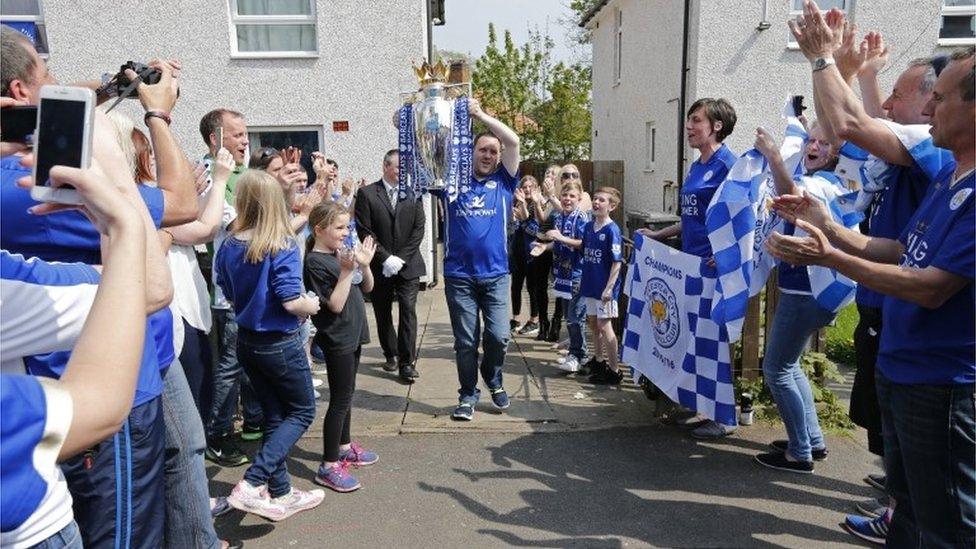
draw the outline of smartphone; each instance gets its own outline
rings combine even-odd
[[[795,116],[799,117],[803,115],[803,111],[808,108],[804,105],[804,95],[795,95],[791,97],[792,105]]]
[[[34,142],[35,159],[34,168],[34,185],[31,191],[32,198],[39,201],[72,204],[82,204],[77,191],[70,187],[52,188],[49,177],[52,166],[61,165],[84,169],[90,166],[92,150],[92,138],[94,122],[95,93],[89,88],[46,85],[41,88],[37,127]]]
[[[34,132],[37,124],[37,106],[31,105],[17,105],[0,109],[0,127],[2,131],[4,141],[30,144]]]
[[[215,130],[215,155],[223,146],[223,134],[224,132],[222,127],[218,126]]]

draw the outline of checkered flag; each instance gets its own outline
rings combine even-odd
[[[625,289],[629,299],[623,340],[622,361],[632,366],[635,383],[642,376],[647,378],[672,400],[722,424],[736,425],[735,405],[728,333],[723,326],[711,320],[712,300],[715,294],[716,279],[703,275],[704,262],[701,258],[675,250],[653,240],[637,236]]]

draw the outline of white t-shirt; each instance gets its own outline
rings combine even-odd
[[[24,358],[29,356],[72,349],[79,336],[94,300],[100,274],[90,265],[49,263],[0,250],[0,346],[3,350],[0,368],[4,375],[26,373]],[[72,408],[70,395],[57,387],[53,381],[38,377],[44,396],[44,402],[21,403],[3,414],[5,423],[30,411],[47,411],[43,414],[34,413],[30,425],[41,426],[42,435],[36,447],[20,449],[31,454],[31,461],[40,481],[46,486],[44,495],[28,518],[13,530],[0,534],[0,546],[18,548],[33,546],[61,530],[72,521],[72,502],[65,479],[56,464],[56,459],[71,424]],[[6,440],[3,451],[12,451]],[[2,490],[17,490],[17,487],[4,486]]]

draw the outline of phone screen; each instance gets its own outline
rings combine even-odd
[[[40,185],[49,185],[49,174],[52,167],[58,165],[81,168],[85,128],[86,102],[44,98],[41,102],[37,133],[36,168],[36,183]]]

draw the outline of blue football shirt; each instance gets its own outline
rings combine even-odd
[[[554,290],[558,297],[571,297],[574,283],[580,283],[582,276],[583,253],[581,248],[574,248],[555,241],[553,248],[553,258]],[[568,213],[560,212],[552,216],[554,227],[558,229],[562,235],[572,239],[581,239],[589,219],[588,213],[578,209]]]
[[[691,164],[688,175],[680,191],[680,206],[682,251],[702,257],[712,257],[712,252],[705,221],[706,211],[718,186],[725,180],[729,170],[738,158],[726,145],[722,145],[704,164],[699,159]]]
[[[930,309],[887,295],[883,304],[883,322],[877,366],[882,375],[894,383],[907,384],[970,384],[976,382],[976,367],[973,350],[976,345],[976,299],[973,282],[976,277],[976,213],[973,194],[976,175],[972,172],[953,184],[951,173],[932,185],[925,199],[909,222],[899,239],[905,247],[901,267],[923,269],[931,266],[967,279],[969,283],[936,309]]]
[[[507,239],[508,223],[514,192],[518,184],[517,174],[509,174],[504,165],[500,165],[498,170],[485,179],[479,181],[473,175],[468,184],[462,184],[455,201],[446,201],[444,276],[451,278],[491,278],[509,274]]]
[[[599,230],[595,230],[595,220],[585,224],[582,237],[583,243],[582,274],[580,294],[585,297],[601,299],[609,278],[611,269],[614,263],[622,261],[622,235],[618,226],[611,220]],[[618,276],[613,289],[613,299],[617,300],[622,282],[622,277]]]
[[[233,303],[237,323],[248,330],[263,332],[289,332],[299,329],[299,318],[287,312],[282,303],[296,299],[303,293],[301,256],[298,248],[292,240],[290,247],[275,254],[270,254],[257,263],[250,263],[246,257],[248,243],[235,237],[225,239],[214,259],[215,281],[222,289],[227,299]]]

